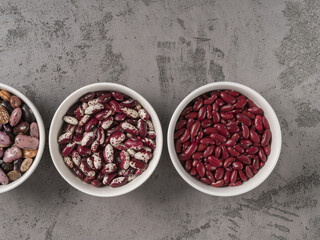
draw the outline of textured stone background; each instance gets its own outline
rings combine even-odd
[[[181,99],[194,89],[208,82],[229,80],[245,84],[260,92],[271,104],[277,113],[282,127],[283,141],[282,152],[279,163],[269,179],[258,188],[246,194],[231,198],[211,197],[194,190],[179,177],[172,165],[165,146],[160,164],[151,178],[142,186],[132,193],[120,197],[107,199],[96,198],[83,194],[69,186],[59,175],[53,165],[47,148],[39,166],[30,179],[18,188],[0,196],[0,227],[1,239],[93,239],[137,239],[320,239],[320,213],[318,200],[320,195],[319,150],[320,110],[319,106],[320,46],[320,0],[290,1],[268,0],[184,0],[137,0],[133,1],[113,0],[27,0],[0,0],[0,81],[11,85],[29,96],[39,108],[48,129],[55,110],[65,97],[75,90],[89,83],[108,81],[120,83],[130,87],[142,94],[153,104],[166,130],[171,115]]]

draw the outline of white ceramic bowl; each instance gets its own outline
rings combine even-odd
[[[120,84],[108,83],[96,83],[81,88],[70,95],[61,103],[54,116],[51,123],[49,135],[49,147],[53,163],[60,174],[71,186],[83,192],[94,196],[105,197],[111,197],[121,195],[132,191],[141,185],[151,176],[159,162],[162,150],[163,142],[162,128],[158,117],[155,111],[148,101],[139,94],[133,90]],[[71,106],[78,101],[80,97],[87,93],[95,91],[117,91],[127,95],[138,101],[149,113],[153,122],[157,136],[156,137],[156,147],[153,153],[153,157],[149,164],[148,169],[135,179],[123,186],[116,188],[112,188],[108,186],[100,187],[95,187],[82,181],[74,175],[72,171],[66,166],[60,153],[59,146],[57,142],[58,136],[61,131],[61,129],[63,122],[63,117]]]
[[[17,187],[30,177],[37,167],[41,159],[43,152],[45,144],[45,129],[42,118],[40,114],[34,104],[23,94],[17,90],[5,84],[0,83],[0,89],[3,89],[9,92],[14,95],[18,96],[22,101],[28,105],[28,106],[32,111],[36,119],[38,125],[39,131],[39,146],[37,155],[28,171],[22,175],[19,179],[6,185],[0,185],[0,193],[6,192],[13,189]]]
[[[173,165],[184,180],[193,187],[200,191],[210,195],[227,197],[228,196],[233,196],[245,193],[259,186],[262,182],[266,180],[276,166],[280,153],[282,140],[280,124],[274,111],[268,102],[258,93],[252,89],[241,84],[230,82],[217,82],[205,85],[193,91],[186,97],[183,100],[178,106],[173,114],[169,125],[167,139],[169,152]],[[174,137],[173,138],[176,123],[183,109],[195,98],[201,95],[201,94],[215,90],[222,90],[227,89],[235,90],[243,94],[252,100],[257,105],[264,110],[264,113],[269,122],[272,135],[271,152],[264,167],[260,169],[256,175],[251,179],[250,179],[239,186],[233,187],[225,187],[219,188],[210,186],[203,183],[193,177],[187,172],[185,170],[178,158],[175,150]]]

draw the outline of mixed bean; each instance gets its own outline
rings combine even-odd
[[[182,112],[176,124],[174,136],[175,142],[175,149],[178,155],[179,160],[189,174],[204,183],[214,187],[233,186],[237,186],[251,178],[263,167],[271,150],[271,133],[268,121],[264,115],[263,110],[256,105],[253,101],[236,91],[228,90],[216,90],[202,95],[193,100]]]
[[[2,89],[0,93],[1,102],[0,100],[0,185],[6,185],[20,178],[24,173],[28,171],[33,162],[33,160],[37,154],[39,143],[39,129],[34,115],[31,109],[17,96],[13,95],[7,91]]]
[[[61,153],[65,163],[78,178],[96,187],[101,186],[120,187],[131,181],[146,170],[149,162],[152,158],[156,144],[155,140],[156,136],[155,130],[149,114],[137,101],[124,94],[117,92],[112,92],[102,91],[100,92],[90,92],[81,97],[78,102],[71,107],[63,118],[64,122],[62,133],[58,139],[61,149]]]

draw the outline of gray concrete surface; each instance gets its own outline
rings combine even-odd
[[[320,239],[320,212],[319,208],[320,184],[319,162],[320,80],[320,2],[316,0],[295,1],[265,0],[171,0],[138,0],[134,1],[112,0],[41,0],[0,0],[0,81],[9,84],[28,95],[40,110],[48,128],[55,110],[65,97],[75,90],[89,83],[108,81],[120,83],[130,87],[142,94],[153,104],[162,122],[165,133],[171,115],[181,99],[194,89],[208,82],[228,80],[245,84],[260,92],[271,104],[277,113],[282,126],[283,146],[279,163],[269,179],[258,188],[241,196],[229,198],[211,197],[194,190],[179,177],[172,165],[165,146],[160,163],[152,177],[142,186],[132,193],[120,197],[107,199],[96,198],[83,194],[69,186],[59,175],[53,165],[47,148],[39,166],[30,179],[18,188],[0,196],[0,239],[269,239]]]

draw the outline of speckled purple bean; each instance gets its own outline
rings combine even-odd
[[[21,108],[15,108],[11,114],[10,117],[9,121],[11,126],[13,127],[17,125],[20,121],[22,116],[22,112]]]
[[[13,162],[13,161],[22,157],[22,152],[20,148],[16,146],[12,146],[14,147],[9,148],[4,152],[3,161],[9,163],[9,162]]]
[[[34,150],[38,148],[39,144],[39,140],[36,138],[31,136],[23,135],[18,135],[17,137],[16,135],[15,142],[16,146],[17,146],[22,149],[30,150]]]

